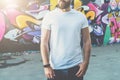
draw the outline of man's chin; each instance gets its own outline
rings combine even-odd
[[[61,7],[59,6],[60,9],[67,9],[69,7]]]
[[[67,8],[58,7],[61,9],[65,9]]]

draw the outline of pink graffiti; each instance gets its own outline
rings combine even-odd
[[[8,9],[10,8],[6,9],[5,8],[4,12],[8,19],[9,19],[10,23],[14,25],[15,26],[17,26],[16,19],[17,16],[23,14],[23,13],[13,8]]]
[[[103,12],[104,11],[102,11],[98,9],[100,7],[96,5],[94,5],[91,1],[90,4],[89,2],[87,6],[91,9],[89,10],[95,11],[96,15],[96,17]]]
[[[117,23],[115,18],[113,17],[109,19],[110,21],[110,23],[114,24],[111,28],[111,33],[115,33],[115,31],[117,28]]]
[[[0,10],[0,41],[1,41],[3,37],[5,32],[5,28],[6,28],[4,16]]]
[[[115,17],[113,17],[109,19],[112,24],[114,24],[109,28],[111,29],[111,33],[114,34],[114,42],[116,42],[118,37],[119,37],[120,33],[119,28],[120,30],[120,22],[117,22]]]

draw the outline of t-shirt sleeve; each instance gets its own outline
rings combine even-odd
[[[51,30],[51,23],[50,14],[49,13],[45,15],[42,21],[41,28],[42,28],[46,29]]]
[[[82,28],[84,28],[88,27],[88,21],[85,15],[83,14],[82,13],[83,17]]]

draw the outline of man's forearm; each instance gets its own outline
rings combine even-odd
[[[49,64],[49,54],[48,56],[49,51],[48,44],[45,43],[41,43],[41,54],[43,62],[44,65]]]
[[[49,64],[49,57],[48,52],[49,54],[49,48],[48,44],[49,42],[50,30],[44,29],[42,29],[41,32],[42,36],[41,34],[41,42],[40,46],[41,50],[40,48],[41,52],[41,54],[44,66],[45,65]]]
[[[83,62],[89,63],[90,54],[91,50],[91,41],[89,40],[84,43],[83,52]]]

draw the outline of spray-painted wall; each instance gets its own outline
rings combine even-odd
[[[120,23],[119,25],[120,19],[120,1],[118,0],[73,0],[72,7],[77,10],[81,12],[86,15],[87,19],[88,19],[89,27],[90,32],[92,41],[92,45],[98,46],[110,44],[115,43],[120,43]],[[56,5],[57,4],[54,4],[58,2],[54,2],[57,0],[50,0],[52,5],[50,8],[52,10],[54,9]]]
[[[10,7],[0,8],[0,52],[4,50],[7,51],[9,51],[15,48],[15,51],[19,51],[20,49],[21,48],[25,50],[30,49],[39,49],[40,39],[40,31],[41,33],[40,27],[42,19],[43,18],[45,14],[49,12],[49,9],[52,10],[54,9],[57,3],[57,0],[52,0],[48,1],[51,3],[42,3],[38,2],[41,0],[32,0],[28,2],[27,1],[25,5],[21,5],[25,7]],[[92,44],[93,45],[97,46],[110,44],[113,43],[120,43],[120,16],[119,12],[120,8],[120,1],[118,0],[73,0],[72,5],[71,3],[72,8],[73,8],[86,15],[86,16],[88,20],[90,33],[91,34]],[[36,46],[37,44],[37,48]]]
[[[29,50],[37,50],[35,49],[39,50],[40,39],[41,27],[40,29],[42,18],[43,18],[45,14],[49,12],[49,5],[48,3],[44,3],[44,1],[43,0],[41,4],[41,0],[30,0],[32,1],[20,2],[23,3],[19,5],[19,6],[15,4],[9,5],[1,6],[0,11],[0,52],[14,51]],[[23,4],[24,2],[24,6]]]

